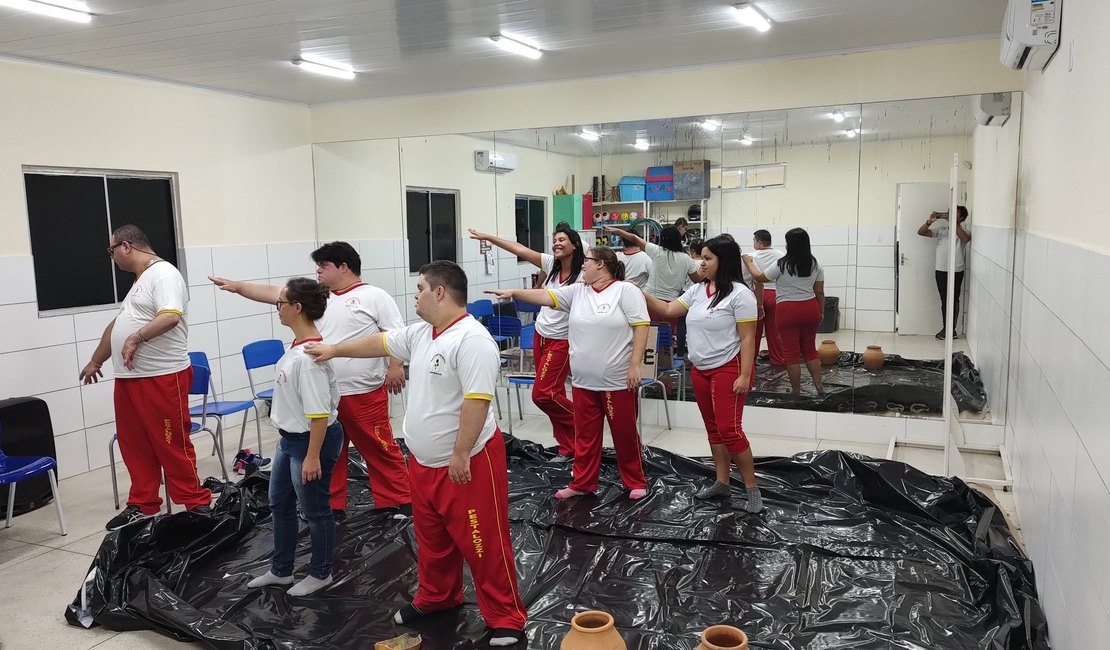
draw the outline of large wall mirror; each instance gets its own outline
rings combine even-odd
[[[952,406],[969,426],[1002,423],[1006,401],[1020,95],[1009,93],[670,118],[610,124],[585,124],[481,133],[319,144],[314,146],[318,239],[356,241],[364,258],[364,278],[393,292],[411,321],[415,270],[423,259],[455,258],[469,274],[472,301],[485,298],[481,291],[498,286],[531,287],[540,269],[504,249],[483,246],[469,236],[468,228],[549,253],[555,222],[568,219],[587,239],[620,247],[628,241],[604,228],[625,229],[655,243],[662,228],[685,220],[687,242],[728,233],[747,254],[766,247],[786,252],[788,232],[803,228],[823,273],[823,302],[813,345],[823,362],[811,369],[801,359],[796,372],[780,362],[764,339],[750,406],[862,414],[933,422],[920,430],[936,441],[944,402],[945,335],[952,336]],[[944,328],[940,285],[950,272],[959,278],[958,300],[947,304],[956,327]],[[671,399],[692,401],[689,380],[664,382]],[[1010,119],[985,118],[1005,101],[1009,104]],[[951,235],[959,241],[955,260],[944,257]],[[951,218],[952,193],[968,217]]]

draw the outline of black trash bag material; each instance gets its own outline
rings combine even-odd
[[[790,650],[801,648],[977,648],[1039,650],[1051,648],[1031,565],[991,501],[959,480],[929,476],[901,463],[834,451],[809,452],[790,458],[763,458],[756,463],[766,510],[755,516],[742,510],[743,487],[734,482],[733,502],[694,500],[693,493],[714,479],[709,459],[689,459],[649,447],[644,451],[650,496],[633,503],[620,485],[612,451],[606,451],[598,494],[557,502],[552,495],[570,479],[568,465],[549,462],[555,452],[506,436],[509,451],[510,523],[522,598],[528,608],[527,640],[516,647],[556,648],[575,612],[595,608],[611,612],[629,647],[650,650],[693,649],[701,629],[723,622],[747,631],[752,648]],[[350,515],[338,529],[333,586],[309,598],[290,598],[282,588],[246,589],[248,579],[266,570],[273,549],[263,472],[225,490],[211,518],[183,512],[146,520],[107,535],[91,567],[93,576],[65,611],[70,624],[101,625],[114,630],[153,629],[173,638],[203,641],[205,647],[236,650],[364,648],[406,632],[421,633],[425,650],[476,649],[489,637],[467,579],[464,607],[432,616],[413,628],[394,626],[391,613],[412,598],[416,584],[415,543],[410,519],[368,510],[369,491],[357,460],[352,464]],[[307,529],[297,550],[297,574],[303,577],[309,557]]]

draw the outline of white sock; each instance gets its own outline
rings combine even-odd
[[[518,630],[502,629],[496,629],[490,638],[488,643],[492,647],[505,647],[514,645],[520,642],[523,637],[523,632]]]
[[[247,585],[250,588],[258,588],[275,585],[291,585],[294,581],[293,575],[282,577],[276,576],[271,571],[267,571],[266,573],[251,580]]]
[[[326,578],[322,579],[315,578],[310,575],[289,589],[287,592],[290,596],[298,597],[310,595],[330,585],[333,581],[333,577],[329,574]]]

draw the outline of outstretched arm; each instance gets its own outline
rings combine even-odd
[[[503,289],[501,290],[485,290],[484,293],[494,295],[499,299],[506,300],[519,300],[529,303],[549,307],[557,307],[557,303],[549,290],[545,289]]]
[[[623,239],[633,243],[646,251],[647,242],[633,231],[629,228],[620,228],[612,226],[607,226],[603,229],[607,232],[619,235]]]
[[[668,302],[644,292],[644,297],[647,303],[649,310],[666,318],[682,318],[687,311],[687,307],[679,300]]]
[[[759,268],[754,262],[750,255],[746,254],[742,256],[743,263],[747,266],[749,272],[754,280],[760,283],[765,283],[771,281]]]
[[[471,238],[480,241],[487,241],[496,246],[513,254],[542,269],[542,254],[527,247],[522,244],[477,231],[472,228],[467,228]]]
[[[390,355],[385,343],[386,333],[377,333],[368,336],[332,345],[317,343],[310,343],[305,345],[305,352],[315,357],[317,362],[323,362],[337,357],[364,358],[385,357]]]
[[[273,304],[279,299],[281,287],[272,285],[229,280],[218,276],[208,276],[209,280],[221,290],[235,293],[254,301],[264,303]]]

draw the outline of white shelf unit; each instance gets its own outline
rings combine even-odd
[[[650,219],[664,226],[672,224],[680,217],[687,218],[687,232],[691,240],[698,239],[703,240],[707,238],[706,226],[707,222],[708,199],[683,199],[681,200],[643,201],[602,201],[593,204],[595,214],[605,211],[610,212],[633,212],[643,216],[636,217]],[[701,221],[692,221],[686,216],[689,206],[697,204],[701,209]],[[599,229],[603,226],[610,226],[626,228],[632,226],[632,219],[628,222],[608,222],[600,223],[595,219],[595,228]],[[614,245],[613,249],[621,249],[621,245]]]

